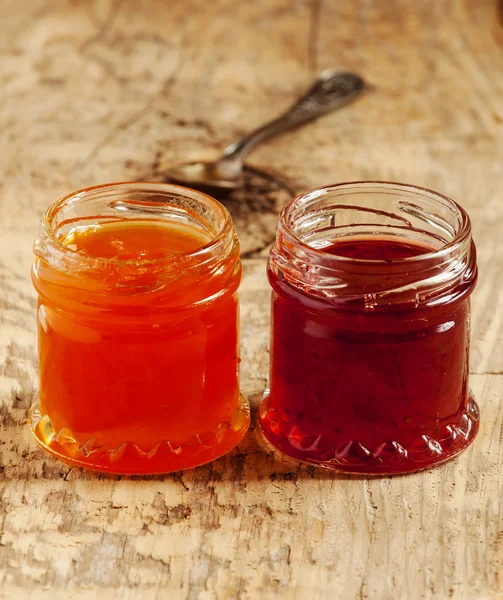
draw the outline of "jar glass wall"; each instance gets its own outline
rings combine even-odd
[[[79,191],[58,201],[46,212],[35,246],[33,281],[39,296],[38,316],[40,399],[32,408],[31,418],[34,435],[44,447],[67,462],[99,470],[121,473],[157,473],[189,468],[221,456],[237,444],[245,434],[249,424],[249,409],[239,390],[238,287],[242,276],[238,242],[229,213],[216,200],[195,191],[167,184],[127,183],[100,186]]]
[[[337,185],[314,191],[294,199],[281,213],[276,242],[271,251],[268,272],[272,290],[272,316],[270,385],[260,406],[259,417],[264,435],[275,447],[295,458],[335,470],[366,474],[398,473],[419,470],[448,460],[472,442],[478,428],[478,407],[468,391],[470,296],[477,278],[476,260],[468,216],[456,202],[426,189],[393,183],[362,182]]]

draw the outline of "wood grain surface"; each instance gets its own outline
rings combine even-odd
[[[503,597],[503,240],[503,33],[500,8],[491,0],[0,0],[0,598],[211,599],[479,599]],[[347,180],[388,179],[429,186],[458,200],[470,213],[479,255],[480,283],[473,297],[471,386],[482,410],[481,430],[474,444],[456,460],[431,471],[404,477],[370,479],[339,476],[290,462],[261,447],[253,429],[237,450],[205,467],[166,476],[128,478],[91,474],[56,461],[36,447],[27,424],[27,411],[36,388],[35,295],[30,282],[31,246],[40,216],[49,203],[71,190],[101,182],[158,178],[161,164],[186,157],[213,156],[235,137],[285,108],[319,71],[330,66],[357,70],[375,86],[375,91],[352,106],[256,150],[250,161],[258,168],[280,172],[291,191]],[[268,286],[265,276],[265,253],[274,231],[275,213],[284,197],[267,196],[260,184],[232,207],[247,249],[242,290],[242,388],[255,407],[265,386],[268,366]]]

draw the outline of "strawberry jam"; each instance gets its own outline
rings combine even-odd
[[[457,255],[461,250],[442,250],[438,239],[415,236],[391,236],[383,234],[362,236],[358,226],[356,235],[322,240],[315,248],[299,242],[298,249],[286,230],[289,206],[282,216],[276,244],[271,253],[268,274],[273,289],[270,388],[260,407],[260,422],[266,438],[276,447],[292,457],[336,470],[368,474],[403,473],[425,468],[449,459],[470,443],[478,428],[478,409],[468,391],[469,299],[476,277],[473,248],[468,242],[463,260]],[[343,207],[331,208],[331,224],[336,224]]]

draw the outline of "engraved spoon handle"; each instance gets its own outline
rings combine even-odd
[[[216,164],[223,167],[225,171],[233,171],[233,164],[239,174],[243,162],[248,154],[257,146],[269,138],[297,127],[311,120],[342,107],[361,95],[367,86],[363,79],[358,75],[350,72],[340,72],[332,70],[327,70],[322,73],[305,94],[284,113],[275,119],[265,124],[233,143],[225,149],[222,156]]]

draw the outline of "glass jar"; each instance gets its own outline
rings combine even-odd
[[[286,205],[280,216],[276,242],[270,253],[268,275],[272,290],[272,323],[270,385],[258,410],[262,432],[275,447],[291,457],[335,470],[364,474],[404,473],[423,469],[448,460],[469,445],[478,431],[478,408],[468,389],[470,309],[469,298],[477,279],[476,257],[469,219],[465,211],[451,199],[420,187],[384,182],[358,182],[331,186],[302,195]]]
[[[33,281],[38,294],[38,328],[40,380],[40,400],[31,409],[31,427],[39,444],[66,462],[101,471],[120,473],[159,473],[194,467],[226,453],[244,437],[249,424],[249,407],[239,391],[238,288],[242,274],[238,243],[229,213],[220,203],[203,193],[173,185],[141,183],[121,183],[88,188],[66,196],[50,207],[44,216],[34,249]],[[165,251],[165,242],[177,238],[178,252]]]

